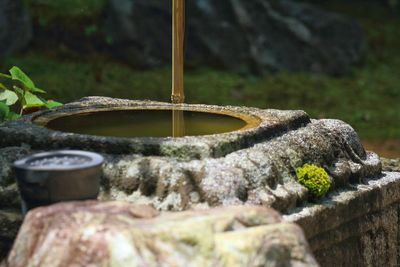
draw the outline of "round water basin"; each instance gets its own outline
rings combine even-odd
[[[230,132],[253,127],[257,125],[258,123],[253,116],[239,115],[235,116],[233,115],[215,111],[210,112],[191,110],[174,110],[173,109],[140,109],[114,110],[87,112],[83,112],[57,117],[46,122],[42,125],[49,129],[65,132],[89,135],[120,137],[170,137],[197,136],[217,134]]]

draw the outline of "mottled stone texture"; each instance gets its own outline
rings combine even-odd
[[[6,148],[0,148],[0,260],[4,258],[9,250],[16,236],[22,221],[20,198],[11,168],[11,162],[28,154],[30,150],[25,147],[8,147]]]
[[[374,179],[365,179],[362,184],[355,185],[348,189],[339,190],[320,203],[316,204],[309,204],[301,208],[292,210],[289,215],[284,216],[286,221],[298,223],[304,230],[313,252],[321,266],[400,266],[400,260],[399,248],[400,244],[400,172],[387,172]]]
[[[22,147],[9,147],[1,148],[0,146],[0,188],[2,187],[6,187],[10,185],[15,183],[15,181],[12,174],[11,163],[21,158],[27,156],[30,152],[31,154],[30,148],[25,146],[20,146]]]
[[[0,261],[5,258],[12,245],[17,234],[23,219],[21,214],[18,209],[0,209]]]
[[[327,12],[300,1],[277,0],[220,0],[216,1],[206,0],[187,0],[187,21],[186,56],[187,64],[194,65],[205,64],[241,72],[263,73],[280,70],[323,72],[333,74],[341,74],[349,71],[352,65],[360,61],[364,55],[366,44],[362,30],[354,21],[335,13]],[[123,60],[136,65],[149,67],[167,64],[171,61],[171,2],[162,0],[109,0],[106,12],[107,20],[106,32],[113,40],[113,53]]]
[[[157,212],[150,207],[114,202],[103,203],[97,202],[79,202],[54,205],[46,208],[41,208],[31,211],[26,218],[7,261],[9,267],[42,266],[60,267],[65,266],[174,266],[276,266],[318,266],[309,250],[307,243],[300,228],[294,224],[282,222],[279,214],[271,209],[259,207],[230,207],[175,213],[167,213],[157,216]]]
[[[203,204],[211,206],[238,204],[259,204],[271,206],[281,211],[294,207],[308,200],[308,191],[296,182],[295,173],[295,168],[309,162],[325,167],[331,175],[335,188],[346,186],[350,183],[355,183],[367,175],[378,175],[380,171],[380,163],[378,157],[374,154],[365,152],[350,127],[342,122],[329,120],[321,120],[267,141],[262,142],[252,147],[231,153],[222,158],[199,160],[193,160],[184,162],[171,158],[132,156],[109,157],[104,167],[106,185],[101,197],[105,199],[122,199],[130,201],[150,203],[161,209],[184,210],[194,205]]]
[[[381,158],[383,167],[382,165],[384,171],[393,172],[400,172],[400,158],[394,159]]]
[[[349,125],[337,120],[311,120],[306,113],[299,111],[264,110],[244,107],[220,107],[201,105],[179,105],[191,109],[217,110],[254,116],[260,120],[260,124],[255,128],[228,133],[208,136],[176,138],[117,138],[82,135],[52,131],[33,124],[31,120],[40,121],[75,112],[120,108],[163,107],[173,106],[167,103],[144,101],[135,101],[96,97],[91,97],[67,105],[56,110],[42,112],[18,121],[9,122],[0,127],[0,146],[20,145],[26,142],[34,149],[65,148],[82,148],[103,152],[106,159],[101,197],[105,200],[122,200],[150,204],[161,210],[184,210],[197,205],[213,206],[239,204],[259,204],[271,206],[280,211],[295,207],[308,200],[309,195],[306,189],[296,182],[295,168],[307,163],[312,163],[326,168],[331,176],[335,189],[359,181],[362,177],[378,175],[382,168],[377,154],[365,152],[356,133]]]
[[[138,204],[148,204],[159,210],[181,210],[237,205],[255,205],[272,207],[286,215],[287,220],[297,222],[302,226],[318,260],[324,266],[397,266],[398,221],[400,173],[381,173],[381,161],[375,153],[365,151],[355,131],[346,123],[336,120],[312,120],[302,111],[261,110],[253,108],[231,107],[216,107],[200,105],[183,105],[188,108],[216,109],[251,115],[261,120],[259,126],[247,130],[211,136],[182,138],[124,139],[87,136],[51,131],[33,124],[31,119],[49,118],[84,110],[127,108],[136,108],[146,106],[171,106],[171,104],[145,101],[134,101],[95,97],[82,100],[51,111],[46,111],[12,122],[0,125],[0,210],[15,213],[18,203],[18,194],[9,168],[16,155],[21,156],[46,149],[65,148],[90,148],[103,154],[106,160],[103,169],[101,200],[122,200]],[[305,163],[313,163],[325,168],[334,185],[326,198],[310,201],[308,190],[297,183],[294,170]],[[7,229],[18,229],[20,220],[0,215],[2,235],[7,231],[7,243],[0,239],[0,249],[8,247],[16,231]]]

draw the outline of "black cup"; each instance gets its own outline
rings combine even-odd
[[[98,154],[90,152],[74,150],[62,150],[35,154],[14,162],[13,167],[17,181],[22,201],[22,210],[24,214],[31,209],[40,206],[44,206],[59,202],[66,201],[96,199],[99,193],[100,181],[102,170],[101,166],[104,160],[102,156]]]

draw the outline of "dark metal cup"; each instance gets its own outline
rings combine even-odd
[[[101,166],[104,160],[102,156],[98,154],[90,152],[73,150],[62,150],[35,154],[14,162],[13,167],[15,173],[22,202],[22,210],[25,215],[27,210],[40,206],[48,205],[59,202],[66,201],[96,199],[99,193],[100,181],[102,170]]]

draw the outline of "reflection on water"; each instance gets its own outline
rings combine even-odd
[[[172,137],[181,137],[185,136],[185,128],[184,111],[180,110],[173,109],[172,112]]]

